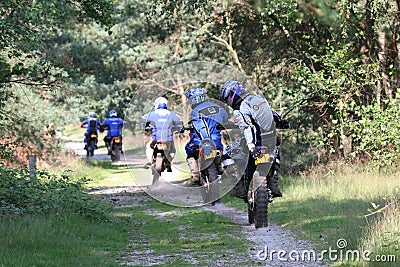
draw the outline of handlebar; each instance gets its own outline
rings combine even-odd
[[[237,128],[234,123],[230,122],[228,122],[224,124],[223,125],[219,123],[216,125],[216,129],[218,130],[222,130],[231,129]],[[195,128],[192,126],[188,126],[190,127],[182,127],[180,130],[181,133],[186,130],[190,131],[194,131]]]

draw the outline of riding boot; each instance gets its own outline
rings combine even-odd
[[[167,172],[172,172],[171,162],[167,159],[166,158],[167,163],[166,161],[166,166]]]
[[[215,165],[218,173],[219,175],[223,174],[223,173],[225,170],[222,163],[218,164]]]
[[[218,156],[214,159],[214,163],[216,167],[217,171],[219,175],[222,175],[225,170],[223,165],[222,163],[222,159],[220,154],[218,151]]]
[[[245,196],[246,192],[244,185],[244,181],[241,179],[240,179],[231,191],[230,194],[231,197],[241,197]]]
[[[198,184],[200,180],[200,173],[198,165],[196,160],[192,157],[190,158],[188,158],[187,161],[189,168],[191,172],[192,178],[192,182],[196,184]]]
[[[275,159],[273,167],[274,168],[274,172],[272,176],[269,180],[268,183],[270,191],[271,190],[273,197],[282,197],[282,194],[278,186],[278,179],[279,171],[280,167],[279,154],[278,155]]]

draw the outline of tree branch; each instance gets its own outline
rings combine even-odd
[[[239,70],[243,73],[245,73],[243,69],[236,51],[231,44],[231,36],[230,38],[230,42],[226,41],[226,40],[219,36],[217,36],[212,33],[207,29],[200,29],[202,30],[206,33],[210,35],[217,43],[225,47],[232,55],[235,62],[238,67]],[[196,27],[192,25],[188,25],[188,27],[198,30],[201,30]]]

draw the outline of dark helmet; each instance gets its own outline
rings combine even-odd
[[[109,113],[109,117],[113,118],[111,117],[117,117],[117,112],[115,110],[111,110]]]
[[[227,81],[222,87],[220,97],[221,101],[222,101],[226,102],[229,106],[234,107],[241,99],[247,92],[244,88],[238,81],[232,81]]]
[[[206,94],[204,90],[202,88],[196,87],[197,88],[192,88],[187,91],[184,93],[185,95],[188,99],[191,106],[197,105],[198,104],[204,102],[206,98]]]

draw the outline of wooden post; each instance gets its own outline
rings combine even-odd
[[[35,177],[36,175],[37,166],[36,161],[36,155],[30,155],[29,158],[29,165],[30,175],[31,177]]]

